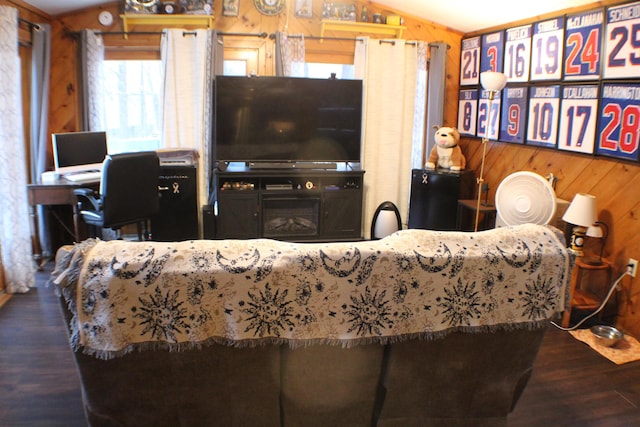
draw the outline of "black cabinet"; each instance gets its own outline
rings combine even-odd
[[[362,192],[359,190],[346,190],[337,192],[325,192],[323,200],[323,234],[328,237],[338,238],[345,235],[352,236],[361,236],[362,214]]]
[[[414,228],[447,231],[457,229],[458,200],[473,198],[475,179],[472,169],[455,172],[446,170],[432,170],[412,169],[408,228]]]
[[[218,214],[216,224],[216,237],[221,239],[228,238],[235,238],[242,239],[258,237],[259,197],[258,192],[254,191],[248,191],[228,190],[219,196],[218,203]]]
[[[214,200],[217,209],[215,238],[257,238],[262,237],[290,241],[316,241],[357,240],[362,238],[362,227],[363,171],[355,170],[313,170],[309,169],[295,170],[254,170],[244,167],[230,167],[223,171],[216,171],[214,178],[215,187]]]
[[[159,189],[160,205],[159,212],[151,218],[152,240],[161,241],[177,241],[195,239],[199,238],[198,216],[197,175],[197,168],[193,166],[161,166],[158,183]]]

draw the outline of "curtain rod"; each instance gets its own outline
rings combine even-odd
[[[308,36],[297,34],[289,34],[288,37],[291,38],[301,38],[313,40],[325,40],[348,41],[358,41],[363,42],[363,38],[359,37],[355,38],[331,37],[313,36]],[[378,41],[380,44],[385,43],[395,44],[397,40],[382,39]],[[416,42],[410,41],[405,41],[405,44],[412,45],[416,45]],[[270,34],[269,37],[274,40],[275,34]]]
[[[395,45],[396,41],[397,40],[381,39],[383,40],[379,40],[379,44],[388,43],[394,45]],[[417,44],[416,42],[410,41],[404,41],[405,45],[409,45],[416,46]]]
[[[27,20],[23,18],[18,17],[18,21],[27,25],[32,28],[39,28],[40,26],[40,25]]]
[[[133,31],[129,32],[121,31],[105,31],[101,32],[99,31],[94,34],[101,35],[161,35],[165,33],[162,31]],[[265,32],[261,33],[227,33],[219,32],[218,35],[227,36],[252,37],[266,38],[269,35]],[[196,34],[195,31],[184,30],[183,35]],[[78,32],[74,32],[71,34],[78,34]]]
[[[356,38],[334,37],[311,36],[307,36],[298,34],[288,34],[287,37],[292,38],[302,38],[312,40],[324,40],[347,41],[362,41],[362,38]],[[273,33],[269,35],[269,39],[275,39],[276,35],[277,34]]]

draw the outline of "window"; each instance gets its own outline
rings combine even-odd
[[[161,140],[161,111],[162,69],[160,60],[104,60],[106,128],[108,136],[109,154],[160,149]],[[333,72],[339,79],[353,79],[353,64],[305,63],[306,78],[329,78]],[[224,60],[224,75],[247,75],[247,63],[243,60],[228,60]]]
[[[109,153],[113,153],[152,150],[160,149],[161,121],[161,107],[160,102],[162,85],[161,81],[162,73],[161,60],[105,60],[104,65],[106,125],[108,137]]]
[[[336,78],[341,79],[354,79],[354,66],[350,64],[315,63],[309,62],[305,62],[305,77],[310,78],[327,78],[331,77],[332,73],[335,73]]]
[[[247,67],[247,62],[244,60],[235,60],[223,60],[223,75],[228,76],[248,76]]]

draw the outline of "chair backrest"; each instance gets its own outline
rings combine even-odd
[[[124,225],[148,219],[159,210],[158,180],[159,174],[159,159],[154,151],[148,152],[127,153],[108,155],[103,164],[100,192],[102,200],[103,218],[103,228],[117,228]]]

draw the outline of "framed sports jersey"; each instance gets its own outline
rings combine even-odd
[[[605,36],[605,49],[604,78],[638,78],[640,75],[640,2],[632,3],[608,8],[607,12]]]
[[[480,62],[480,72],[489,71],[502,72],[503,67],[504,45],[504,30],[492,33],[482,35],[481,57]]]
[[[535,23],[533,27],[531,65],[530,81],[560,80],[562,74],[562,69],[564,42],[564,17],[557,18]]]
[[[596,135],[596,130],[598,106],[599,87],[596,85],[576,85],[562,87],[561,107],[558,140],[558,148],[562,150],[591,154],[594,152],[594,147]]]
[[[525,127],[527,112],[528,89],[524,86],[519,87],[507,87],[503,89],[501,121],[500,128],[500,135],[499,139],[502,141],[523,144],[525,136]]]
[[[485,137],[488,139],[496,140],[498,137],[498,127],[500,120],[500,107],[501,91],[494,94],[494,100],[490,104],[489,100],[489,92],[479,88],[480,97],[478,105],[477,137]],[[489,115],[489,103],[491,106],[491,110]]]
[[[538,86],[530,87],[528,116],[527,135],[526,140],[527,144],[554,148],[556,146],[560,99],[559,98],[560,91],[558,85],[552,85],[550,86]]]
[[[564,71],[564,80],[568,81],[581,80],[592,80],[599,79],[601,74],[602,40],[602,35],[604,19],[604,10],[600,9],[593,11],[579,13],[567,16],[565,34]]]
[[[529,78],[531,45],[531,25],[526,25],[506,30],[505,41],[504,63],[503,72],[507,76],[507,82],[527,82]]]
[[[459,91],[458,122],[457,128],[460,134],[461,135],[476,136],[476,124],[478,105],[478,89],[464,89]]]
[[[622,84],[608,83],[603,85],[601,98],[599,130],[600,136],[597,146],[596,153],[601,155],[636,161],[639,159],[640,131],[640,84]]]
[[[480,48],[480,36],[474,37],[462,40],[461,49],[461,61],[460,84],[461,86],[470,85],[477,85],[479,82]]]

